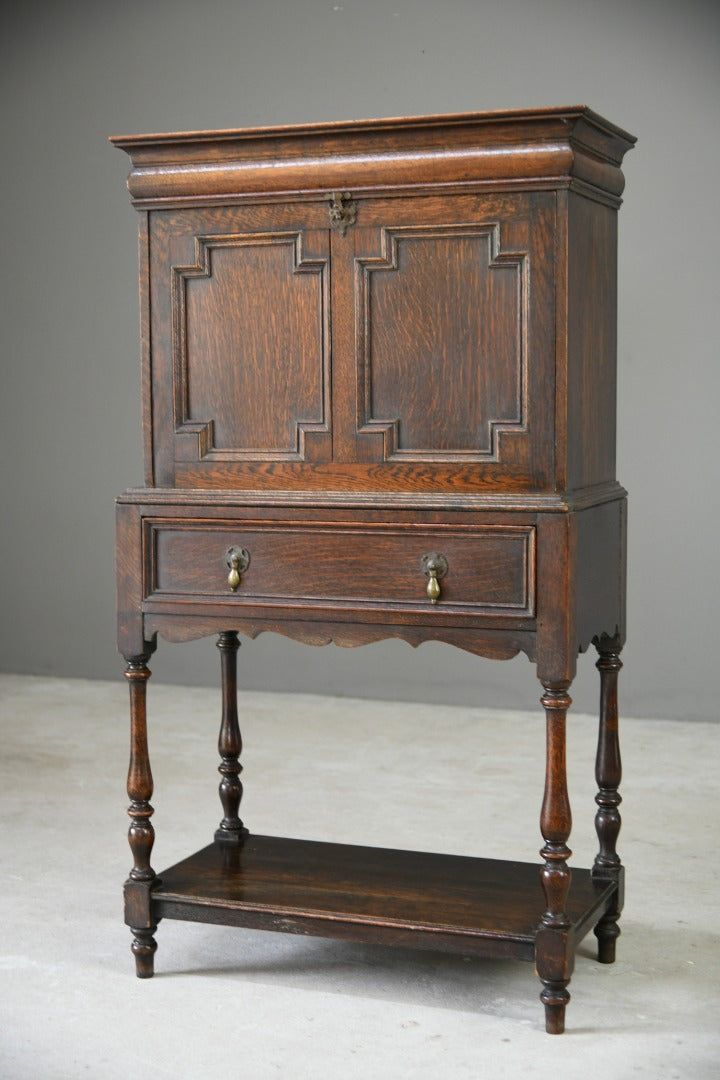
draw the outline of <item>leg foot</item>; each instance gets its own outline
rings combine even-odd
[[[136,963],[136,977],[141,978],[152,978],[154,973],[154,955],[157,949],[157,944],[153,936],[157,928],[154,924],[151,928],[130,928],[134,936],[131,947]]]
[[[598,941],[598,962],[605,964],[615,963],[616,953],[616,942],[621,932],[617,922],[620,915],[620,911],[613,911],[607,913],[594,928],[594,933]]]
[[[540,997],[545,1009],[545,1025],[547,1034],[563,1034],[565,1029],[565,1008],[570,999],[570,993],[565,989],[566,983],[546,983]]]

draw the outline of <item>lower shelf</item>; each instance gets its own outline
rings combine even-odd
[[[455,952],[467,955],[511,956],[533,960],[536,931],[544,905],[538,865],[251,835],[241,847],[213,844],[165,871],[152,891],[152,909],[155,919],[170,918]],[[613,883],[593,881],[589,870],[573,869],[567,908],[571,922],[570,939],[574,947],[609,907],[616,887]]]

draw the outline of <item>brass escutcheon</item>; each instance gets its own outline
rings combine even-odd
[[[250,563],[250,555],[246,548],[232,546],[226,550],[225,557],[225,561],[230,570],[227,581],[229,587],[231,591],[235,592],[240,584],[241,578],[241,574],[246,571]]]
[[[440,580],[448,573],[448,562],[444,555],[437,553],[429,553],[422,556],[420,562],[421,569],[428,578],[426,593],[432,605],[436,605],[441,597]]]
[[[341,236],[345,235],[347,228],[355,223],[357,212],[357,204],[353,201],[349,192],[333,192],[327,196],[329,204],[329,215],[331,227],[338,230]]]

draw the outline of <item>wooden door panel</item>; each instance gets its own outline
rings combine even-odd
[[[386,474],[383,486],[392,487],[395,470],[421,487],[476,488],[488,483],[509,490],[534,490],[552,482],[555,364],[554,251],[555,196],[549,193],[377,200],[358,204],[357,223],[345,239],[333,237],[333,285],[335,301],[346,305],[352,276],[354,324],[352,336],[336,322],[333,345],[336,409],[334,460],[368,464],[368,486],[377,485],[379,472]]]
[[[186,424],[192,431],[200,422],[212,427],[205,455],[225,460],[259,457],[304,460],[306,432],[327,432],[325,390],[328,383],[323,338],[323,280],[327,262],[303,258],[301,233],[282,232],[232,235],[198,241],[200,266],[174,268],[177,335],[175,348],[180,350],[180,363],[176,365],[177,394],[183,413],[176,422],[176,435]]]
[[[192,470],[197,484],[241,483],[244,469],[252,461],[326,462],[332,458],[329,313],[329,250],[326,215],[320,229],[315,206],[302,219],[288,222],[286,208],[265,207],[263,215],[256,206],[251,212],[230,207],[173,215],[159,222],[151,236],[154,270],[152,358],[159,392],[155,415],[157,432],[166,445],[157,446],[156,471],[180,481],[185,470]]]
[[[527,253],[499,254],[499,226],[482,224],[386,228],[381,233],[382,256],[356,260],[356,276],[359,299],[358,351],[361,433],[383,432],[385,459],[435,461],[498,461],[498,430],[526,430],[525,404],[527,375],[526,324],[527,294]]]

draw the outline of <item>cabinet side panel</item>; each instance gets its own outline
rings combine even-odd
[[[573,516],[577,524],[578,546],[577,587],[577,641],[579,649],[585,650],[593,639],[603,636],[617,637],[622,645],[625,637],[627,502],[622,499],[599,506],[593,507]]]
[[[138,244],[139,288],[141,350],[141,385],[144,468],[145,484],[154,487],[155,477],[153,439],[152,360],[151,337],[150,284],[150,247],[149,214],[140,212]]]
[[[617,213],[614,209],[570,192],[568,207],[568,349],[567,487],[571,490],[615,479],[616,403],[617,255]]]
[[[169,232],[164,224],[162,212],[152,211],[148,214],[147,301],[147,333],[148,337],[146,367],[148,374],[146,385],[148,400],[145,406],[151,419],[152,434],[149,445],[152,453],[153,485],[161,487],[172,487],[174,482],[174,468],[172,440],[173,430],[173,388],[171,355],[172,313],[168,299],[170,292]]]
[[[576,628],[575,571],[577,564],[577,514],[543,514],[538,516],[537,541],[537,676],[545,684],[560,681],[571,682],[575,675],[577,654],[576,641]]]
[[[143,557],[141,549],[141,511],[138,506],[121,504],[116,506],[116,580],[117,636],[118,651],[126,657],[137,656],[154,649],[154,643],[145,640],[142,607],[143,575]]]

